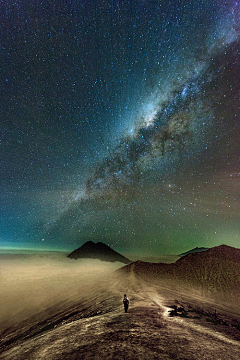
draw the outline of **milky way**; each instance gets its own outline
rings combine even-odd
[[[192,2],[176,1],[165,4],[147,1],[125,2],[59,2],[35,4],[21,1],[17,4],[11,2],[5,4],[2,16],[3,26],[2,41],[3,87],[1,155],[2,177],[1,242],[6,245],[66,249],[72,249],[88,240],[104,241],[118,250],[130,253],[176,253],[193,246],[212,246],[224,243],[237,247],[240,239],[239,218],[239,136],[240,98],[239,69],[240,6],[237,1],[226,4],[215,2]]]
[[[174,156],[174,163],[167,163],[167,167],[183,165],[189,161],[193,164],[201,154],[214,140],[209,132],[214,131],[216,139],[218,136],[219,121],[215,109],[219,102],[224,101],[221,96],[225,97],[230,95],[220,93],[224,87],[223,91],[227,93],[226,84],[236,97],[238,93],[238,83],[233,74],[230,75],[229,84],[223,81],[224,73],[237,71],[238,53],[238,21],[237,17],[238,5],[232,9],[232,23],[221,33],[216,35],[216,44],[201,54],[202,60],[196,61],[194,70],[181,79],[180,84],[174,85],[165,101],[158,97],[157,90],[153,97],[154,110],[141,117],[135,125],[135,129],[131,131],[131,135],[121,137],[117,147],[112,149],[111,153],[102,160],[88,180],[86,186],[87,194],[99,192],[120,192],[122,196],[124,191],[133,187],[135,182],[141,178],[146,168],[161,167],[170,157],[170,161]],[[210,100],[213,94],[208,91],[219,93],[214,102]],[[215,86],[220,79],[219,88]],[[231,61],[231,70],[228,66]],[[228,127],[233,130],[232,125]]]

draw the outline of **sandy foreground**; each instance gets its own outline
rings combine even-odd
[[[76,279],[83,275],[82,269],[78,270],[78,277],[70,275],[69,262],[64,271],[65,277],[62,276],[61,287],[56,280],[59,276],[58,270],[52,289],[52,296],[46,297],[46,282],[42,281],[40,274],[35,282],[36,289],[39,284],[44,288],[45,296],[42,303],[39,299],[37,310],[33,305],[34,301],[27,302],[29,310],[24,309],[23,302],[12,318],[8,320],[2,315],[0,326],[1,331],[0,358],[5,360],[38,359],[191,359],[240,359],[240,340],[239,314],[236,309],[230,309],[226,305],[209,302],[204,299],[177,292],[168,286],[152,285],[137,278],[134,273],[134,264],[132,264],[130,273],[124,277],[122,273],[112,272],[113,268],[107,266],[96,274],[91,274],[91,278],[86,275],[85,280],[78,283]],[[188,316],[170,316],[170,312],[174,307],[188,309]],[[122,299],[124,292],[128,295],[130,302],[129,312],[125,315],[122,303]],[[29,293],[29,278],[25,283],[24,293]],[[54,297],[53,294],[59,287],[63,290]],[[78,267],[74,262],[75,273]],[[10,291],[4,291],[8,296]]]

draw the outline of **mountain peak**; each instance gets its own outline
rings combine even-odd
[[[236,261],[240,261],[240,249],[232,247],[231,246],[222,244],[222,245],[211,248],[208,250],[208,254],[215,256],[228,258],[229,260]]]
[[[85,243],[79,248],[75,250],[67,256],[72,259],[85,258],[98,259],[104,261],[113,262],[117,261],[121,262],[125,264],[129,264],[131,261],[125,257],[118,253],[112,249],[107,245],[105,243],[101,242],[94,243],[93,241],[88,241]]]
[[[192,253],[196,253],[205,251],[209,249],[210,248],[200,247],[195,247],[195,248],[188,251],[180,254],[179,256],[185,256]]]

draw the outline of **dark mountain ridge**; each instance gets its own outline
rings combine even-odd
[[[177,289],[187,289],[205,295],[212,297],[225,299],[227,302],[230,298],[235,300],[240,297],[240,249],[225,245],[221,245],[202,252],[191,253],[179,259],[174,263],[170,264],[160,263],[149,263],[138,261],[122,268],[116,271],[124,272],[128,274],[131,268],[135,275],[145,281],[172,286]]]
[[[72,259],[87,258],[94,259],[98,259],[103,261],[114,262],[116,261],[121,262],[125,264],[129,264],[131,261],[127,258],[112,249],[107,245],[101,242],[93,243],[95,242],[89,241],[85,243],[81,246],[81,247],[75,250],[66,257],[68,257]]]
[[[185,256],[191,253],[200,252],[208,250],[210,248],[200,247],[195,247],[195,248],[188,251],[180,254],[179,256]]]

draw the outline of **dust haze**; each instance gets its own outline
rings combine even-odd
[[[115,270],[124,265],[118,262],[112,263],[89,259],[74,260],[67,258],[65,253],[51,253],[40,253],[30,254],[26,253],[18,254],[0,254],[0,291],[1,295],[0,318],[0,330],[7,327],[15,324],[50,307],[58,307],[62,304],[80,299],[89,286],[98,280],[104,279]]]

